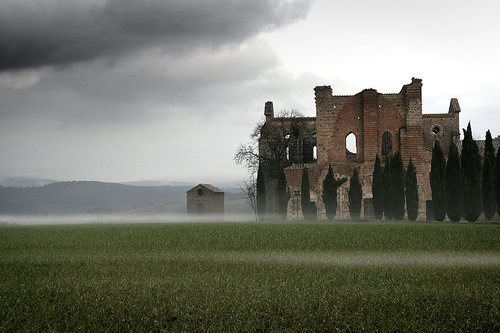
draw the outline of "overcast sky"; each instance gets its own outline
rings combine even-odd
[[[470,119],[475,137],[482,139],[489,128],[494,136],[500,135],[500,42],[499,6],[497,0],[404,2],[393,0],[370,1],[366,0],[208,0],[140,0],[0,0],[0,178],[22,176],[66,180],[132,181],[153,180],[218,183],[242,180],[248,176],[246,170],[232,161],[238,144],[248,142],[250,133],[263,114],[265,101],[274,101],[275,111],[296,109],[308,116],[315,116],[314,86],[331,85],[335,94],[355,94],[366,88],[373,88],[382,93],[396,93],[414,77],[423,78],[423,113],[447,113],[450,98],[457,97],[461,107],[461,126],[465,127]]]

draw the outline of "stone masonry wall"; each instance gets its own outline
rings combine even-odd
[[[323,181],[326,176],[328,165],[331,165],[337,178],[342,177],[348,178],[352,176],[353,170],[357,167],[363,188],[363,198],[371,199],[371,181],[376,155],[380,157],[383,166],[386,162],[383,153],[383,133],[389,133],[392,140],[392,155],[397,151],[401,152],[405,169],[411,159],[416,168],[419,187],[419,219],[425,219],[425,201],[431,198],[429,179],[433,140],[439,138],[444,147],[448,147],[450,135],[454,135],[458,130],[458,116],[460,111],[457,99],[452,99],[449,114],[422,115],[422,81],[413,77],[412,82],[404,86],[398,94],[382,94],[373,89],[367,89],[355,95],[341,96],[334,95],[330,86],[319,86],[315,88],[316,112],[315,124],[309,123],[308,126],[315,127],[317,134],[317,160],[307,164],[293,162],[284,170],[291,195],[288,217],[292,219],[301,219],[300,197],[293,197],[300,189],[302,170],[305,165],[308,169],[311,192],[311,201],[316,204],[319,219],[327,218],[321,198]],[[339,189],[337,217],[348,218],[347,191],[349,180]],[[346,138],[351,132],[356,136],[356,154],[348,153],[346,147]],[[362,217],[365,207],[365,201],[363,200]]]
[[[187,213],[192,216],[214,218],[219,219],[223,218],[224,212],[224,192],[214,191],[201,184],[186,192],[187,194]]]

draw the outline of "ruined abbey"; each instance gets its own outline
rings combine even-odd
[[[383,94],[374,89],[366,89],[354,95],[334,95],[330,86],[319,86],[315,87],[316,117],[274,117],[273,102],[266,102],[264,112],[266,120],[261,132],[259,147],[263,169],[266,176],[267,212],[270,217],[276,210],[277,203],[276,186],[279,177],[270,162],[275,155],[278,159],[277,163],[284,169],[290,195],[287,219],[301,219],[300,189],[303,168],[307,167],[309,175],[311,207],[318,219],[326,219],[324,204],[321,199],[323,181],[331,164],[336,177],[351,177],[354,169],[358,168],[363,191],[361,218],[371,218],[373,213],[371,184],[376,155],[380,157],[383,166],[386,156],[400,150],[406,168],[411,158],[416,168],[419,188],[419,219],[426,219],[426,203],[432,199],[429,178],[433,145],[435,140],[439,139],[447,155],[451,138],[456,142],[460,141],[459,122],[460,108],[457,99],[452,98],[447,113],[431,114],[422,114],[422,80],[413,78],[411,83],[404,85],[399,93]],[[337,219],[349,219],[349,214],[347,195],[348,181],[339,188]]]

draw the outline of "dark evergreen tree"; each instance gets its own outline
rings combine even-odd
[[[489,219],[493,218],[496,212],[495,193],[495,188],[493,178],[493,168],[490,161],[491,159],[488,155],[491,153],[487,152],[485,156],[483,162],[482,177],[482,189],[483,209],[486,219],[491,220]]]
[[[496,212],[495,184],[494,180],[495,156],[495,151],[492,139],[491,132],[488,130],[486,134],[483,163],[482,176],[482,189],[483,211],[487,220],[493,218]]]
[[[469,122],[466,131],[464,128],[464,139],[462,142],[461,167],[463,197],[462,198],[464,213],[466,220],[470,222],[476,222],[481,212],[481,159],[476,142],[473,140],[471,127]]]
[[[261,168],[260,164],[258,170],[257,174],[256,187],[257,192],[256,197],[257,209],[257,213],[258,217],[261,221],[265,219],[266,203],[266,192],[264,175]]]
[[[374,169],[373,173],[372,190],[373,203],[374,215],[376,219],[381,219],[383,216],[384,209],[383,186],[383,172],[378,154],[377,153],[376,157]]]
[[[306,167],[304,167],[302,175],[301,188],[301,205],[304,219],[308,220],[311,218],[310,215],[310,188],[308,171]]]
[[[418,191],[417,174],[416,169],[412,161],[411,157],[407,168],[406,177],[406,201],[408,217],[408,220],[412,221],[416,220],[418,216],[418,212],[419,200]]]
[[[394,219],[393,208],[393,201],[392,194],[393,196],[392,185],[391,164],[392,158],[389,156],[386,157],[385,165],[383,171],[383,187],[382,191],[383,197],[383,201],[384,215],[386,220],[390,220]]]
[[[433,147],[431,164],[430,181],[431,188],[432,194],[432,201],[434,216],[435,221],[443,221],[446,216],[446,199],[445,184],[446,162],[442,148],[439,140],[436,140]]]
[[[494,174],[495,192],[495,196],[497,207],[497,212],[500,217],[500,148],[497,152],[495,160],[494,169]]]
[[[448,160],[446,165],[445,178],[446,200],[446,210],[448,218],[452,221],[456,222],[460,221],[462,214],[462,185],[461,180],[460,159],[458,149],[453,139],[451,137],[449,148]]]
[[[392,160],[390,164],[392,184],[391,185],[391,196],[393,203],[392,211],[394,219],[399,220],[404,219],[405,211],[405,172],[401,154],[398,150],[394,155]]]
[[[359,220],[360,216],[361,209],[362,193],[362,189],[361,184],[359,180],[358,171],[356,167],[353,172],[353,176],[350,179],[348,194],[348,199],[350,215],[353,220]]]
[[[281,169],[279,178],[278,179],[277,187],[278,201],[278,209],[279,215],[281,219],[285,220],[287,216],[287,210],[288,206],[289,194],[287,191],[287,185],[286,176],[283,169]]]
[[[490,163],[491,166],[494,166],[495,160],[495,149],[493,145],[493,142],[490,130],[487,130],[485,138],[484,157],[488,156]]]
[[[333,220],[336,216],[337,204],[337,192],[338,188],[347,180],[344,178],[336,179],[333,172],[331,166],[329,166],[328,172],[323,183],[323,190],[322,199],[325,205],[326,215],[329,220]]]

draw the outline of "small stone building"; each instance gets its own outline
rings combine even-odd
[[[187,191],[187,212],[191,217],[195,217],[215,219],[223,219],[224,213],[224,198],[225,192],[210,184],[200,184]]]

